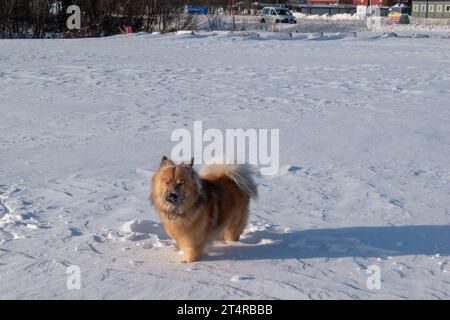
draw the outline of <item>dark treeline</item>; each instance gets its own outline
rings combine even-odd
[[[230,0],[58,0],[0,0],[0,38],[42,38],[50,36],[67,37],[86,37],[105,36],[123,32],[125,26],[131,26],[134,31],[144,31],[151,32],[155,31],[166,32],[184,29],[193,27],[195,17],[185,14],[184,9],[186,5],[201,6],[208,6],[210,16],[229,8]],[[69,16],[66,9],[72,5],[78,5],[81,10],[81,30],[68,30],[66,23]],[[243,1],[248,5],[252,1]]]

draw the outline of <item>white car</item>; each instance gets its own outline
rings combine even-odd
[[[288,9],[283,7],[264,7],[261,13],[261,23],[271,22],[272,23],[297,23],[296,19]]]

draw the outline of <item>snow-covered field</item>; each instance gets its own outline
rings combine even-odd
[[[137,35],[95,39],[65,40],[1,40],[0,49],[0,298],[69,298],[262,299],[357,299],[450,298],[450,41],[446,35],[432,34],[431,38],[391,37],[371,33],[322,35],[318,34],[230,36],[224,33],[198,35]],[[202,120],[205,128],[280,128],[280,172],[275,176],[258,177],[259,200],[252,204],[250,223],[240,244],[214,246],[210,256],[195,264],[180,264],[181,257],[173,242],[166,236],[149,201],[150,178],[163,154],[170,154],[172,130],[184,127],[192,130],[194,120]],[[69,266],[81,268],[81,290],[68,290]],[[381,288],[367,287],[368,270],[380,267]]]

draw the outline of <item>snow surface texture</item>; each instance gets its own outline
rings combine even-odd
[[[247,34],[207,33],[199,35],[135,35],[96,39],[64,40],[1,40],[0,45],[0,298],[162,298],[173,299],[232,298],[304,299],[450,298],[450,106],[450,41],[447,34],[431,34],[429,38],[366,33],[350,34]],[[150,179],[163,154],[170,154],[172,130],[183,127],[192,129],[194,120],[202,120],[206,128],[279,128],[281,168],[277,176],[258,177],[259,200],[252,203],[250,222],[240,243],[212,247],[210,256],[195,264],[182,264],[178,247],[166,235],[149,200]],[[73,264],[81,268],[81,290],[67,290],[67,268]],[[367,268],[373,265],[381,267],[381,289],[367,288]]]

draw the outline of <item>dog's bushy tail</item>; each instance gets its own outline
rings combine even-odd
[[[235,182],[239,188],[241,190],[252,198],[257,198],[257,186],[254,180],[254,176],[256,173],[253,167],[249,165],[245,164],[208,164],[203,167],[200,172],[201,177],[205,176],[209,174],[223,174],[227,176]]]

